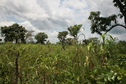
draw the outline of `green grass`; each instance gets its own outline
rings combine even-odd
[[[126,64],[125,60],[124,60],[122,65],[118,62],[126,57],[126,54],[123,53],[121,56],[117,54],[121,54],[117,48],[116,52],[116,54],[114,50],[110,50],[109,49],[110,53],[107,53],[107,49],[111,48],[109,47],[104,48],[104,52],[101,52],[100,45],[97,45],[97,47],[91,46],[91,50],[89,51],[86,45],[82,46],[83,45],[76,45],[66,46],[65,51],[64,48],[63,50],[61,45],[47,44],[49,45],[33,44],[17,44],[8,43],[4,44],[0,44],[0,83],[3,84],[11,84],[15,83],[16,79],[16,74],[15,76],[16,69],[15,60],[17,53],[19,53],[18,64],[18,73],[19,71],[18,80],[18,84],[117,84],[124,84],[126,76],[126,71],[124,68]],[[100,57],[101,55],[105,55],[107,59],[103,67]],[[114,60],[113,56],[117,57],[119,60]],[[96,52],[92,52],[94,48]],[[116,45],[114,48],[117,47]],[[115,75],[113,74],[118,73]],[[107,57],[107,56],[109,56],[111,57]],[[113,66],[110,65],[113,64]]]

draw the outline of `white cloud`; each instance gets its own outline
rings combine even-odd
[[[58,32],[56,31],[52,31],[54,32],[46,32],[46,33],[48,36],[48,40],[52,42],[53,43],[59,42],[58,41],[58,37],[57,39]]]
[[[13,24],[14,22],[9,20],[6,18],[0,18],[0,27],[7,26],[9,26]]]
[[[52,43],[56,43],[58,41],[57,37],[58,33],[57,31],[53,31],[53,32],[45,30],[39,30],[34,27],[29,21],[25,21],[25,22],[19,24],[22,25],[28,30],[33,30],[34,31],[33,34],[34,36],[38,34],[40,32],[45,32],[48,36],[48,40],[52,42]]]
[[[0,5],[1,6],[5,8],[7,10],[11,12],[13,12],[18,15],[26,18],[35,20],[38,19],[43,19],[48,17],[48,14],[46,14],[44,9],[39,6],[36,1],[37,0],[26,0],[25,2],[21,0],[2,0],[2,3]]]
[[[44,32],[48,34],[49,34],[49,39],[53,42],[59,41],[57,39],[57,33],[60,31],[66,31],[67,29],[67,27],[72,26],[75,24],[83,24],[85,31],[83,32],[86,36],[86,38],[97,36],[97,34],[91,34],[90,31],[90,22],[88,19],[88,17],[91,11],[100,11],[102,16],[108,16],[112,14],[118,13],[120,11],[115,7],[113,6],[113,2],[109,0],[54,0],[56,1],[50,0],[25,0],[27,1],[19,0],[1,0],[0,7],[0,26],[9,25],[11,25],[16,22],[26,27],[26,29],[31,30],[35,30],[35,33],[33,34],[37,34],[39,32]],[[121,31],[115,30],[115,32],[123,32]],[[119,36],[118,36],[119,38],[121,37]],[[112,33],[111,31],[110,33]],[[14,19],[15,18],[17,19]]]

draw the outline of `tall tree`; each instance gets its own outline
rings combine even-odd
[[[48,35],[43,32],[38,33],[35,37],[35,38],[37,41],[37,43],[46,44],[44,43],[48,37]]]
[[[116,15],[114,14],[110,16],[106,17],[102,17],[100,16],[100,12],[99,11],[97,12],[91,12],[89,17],[88,18],[90,21],[91,19],[91,33],[96,33],[102,35],[102,32],[109,32],[109,31],[117,26],[120,26],[126,29],[126,0],[113,0],[115,6],[120,9],[121,14]],[[124,19],[125,25],[118,23],[117,18],[117,17],[121,17],[120,18],[124,17]]]
[[[68,27],[68,30],[71,36],[73,36],[76,41],[78,38],[78,34],[81,28],[82,28],[82,24],[78,24],[80,25],[76,25]]]
[[[22,41],[20,42],[25,43],[25,34],[27,31],[25,28],[25,27],[19,25],[19,24],[16,23],[10,26],[7,26],[1,27],[1,33],[3,37],[4,35],[5,39],[4,38],[5,42],[10,42],[15,41],[17,44],[18,41]]]
[[[65,49],[64,45],[65,43],[66,37],[68,34],[68,32],[67,31],[63,31],[58,33],[58,37],[57,37],[62,44],[63,49]]]
[[[120,18],[124,17],[125,27],[126,25],[126,0],[113,0],[114,6],[118,8],[119,8],[119,9],[121,13],[120,15],[119,13]]]

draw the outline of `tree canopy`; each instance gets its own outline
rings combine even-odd
[[[125,27],[126,25],[126,0],[113,0],[114,6],[118,8],[119,8],[119,9],[121,13],[122,14],[118,14],[119,17],[120,15],[120,18],[124,17]]]
[[[59,41],[64,43],[65,39],[68,34],[68,32],[67,31],[63,31],[58,33],[58,37],[56,37],[60,40]]]
[[[25,28],[25,27],[19,25],[19,24],[16,23],[10,26],[7,26],[1,27],[1,32],[2,36],[6,37],[5,38],[4,41],[7,42],[11,42],[15,41],[16,43],[21,41],[21,42],[25,43],[25,34],[27,31]]]
[[[90,30],[91,28],[91,33],[96,33],[102,35],[102,32],[109,32],[109,31],[117,26],[120,26],[126,29],[126,0],[113,0],[113,2],[116,7],[120,9],[121,14],[116,15],[116,14],[111,15],[107,17],[102,17],[100,16],[100,12],[99,11],[95,12],[91,12],[89,17],[88,18],[90,21],[91,19],[91,26]],[[124,16],[124,19],[125,25],[118,23],[117,18],[118,17],[123,18]]]
[[[38,33],[35,37],[35,38],[37,41],[37,43],[46,44],[44,43],[48,37],[48,35],[43,32]]]
[[[78,38],[79,37],[77,37],[79,32],[82,27],[82,24],[78,24],[80,25],[76,25],[68,27],[68,30],[71,36],[73,36],[76,41]]]
[[[68,33],[67,31],[63,31],[58,33],[58,37],[57,37],[62,44],[62,48],[65,49],[64,45],[66,40],[66,35],[67,37]]]

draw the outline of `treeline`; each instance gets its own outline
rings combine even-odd
[[[42,43],[40,44],[52,43],[48,40],[47,42],[48,35],[44,32],[39,32],[38,34],[33,37],[32,33],[35,31],[31,30],[29,32],[26,28],[22,26],[17,23],[14,24],[10,26],[5,26],[1,27],[1,36],[4,37],[4,41],[5,43],[8,42],[21,43]],[[76,44],[78,43],[78,39],[80,35],[83,35],[85,37],[85,35],[84,34],[80,34],[79,36],[79,32],[82,27],[83,29],[82,25],[82,24],[77,25],[71,26],[67,28],[69,30],[67,31],[58,32],[57,38],[59,39],[59,42],[56,43],[59,44],[65,45],[66,44],[71,45],[76,43]],[[82,40],[82,44],[87,44],[93,40],[98,40],[98,38],[96,37],[92,38],[90,38],[86,40],[85,39],[85,38]],[[74,38],[67,38],[67,36],[68,34]],[[36,42],[34,41],[34,37],[37,41]],[[2,42],[2,39],[1,40]]]
[[[113,0],[113,2],[114,6],[118,8],[120,12],[119,14],[114,14],[107,17],[101,17],[100,13],[99,11],[93,12],[91,12],[88,18],[91,22],[91,33],[96,33],[100,35],[104,34],[102,33],[106,33],[108,32],[114,28],[116,28],[118,26],[119,26],[118,29],[119,28],[123,27],[122,28],[126,29],[126,1],[124,0]],[[19,25],[19,24],[16,23],[10,26],[7,26],[1,27],[1,35],[5,37],[4,42],[8,42],[23,43],[27,43],[27,41],[31,43],[35,43],[32,37],[33,37],[32,34],[34,31],[31,30],[31,31],[26,30],[25,27]],[[82,24],[77,25],[71,26],[67,28],[69,30],[67,31],[63,31],[59,32],[57,37],[59,40],[58,44],[59,43],[63,45],[66,44],[70,44],[77,43],[77,41],[80,35],[78,35],[79,31],[82,27]],[[37,40],[36,44],[37,43],[45,44],[45,42],[49,43],[51,42],[47,41],[48,36],[45,32],[42,32],[38,33],[35,37],[35,39]],[[83,41],[84,44],[88,44],[90,41],[90,40],[89,38],[87,42],[85,39],[85,37]],[[120,19],[124,19],[124,23],[118,23],[121,21],[117,21]],[[66,38],[68,34],[72,36],[74,38]],[[98,38],[92,38],[96,40]],[[85,34],[80,34],[83,35]],[[29,40],[31,41],[28,41]]]
[[[27,30],[26,29],[26,28],[16,23],[10,26],[7,26],[1,27],[1,36],[4,37],[4,42],[6,43],[7,42],[22,43],[26,43],[31,42],[29,43],[34,43],[33,37],[32,33],[35,31],[31,30],[29,31]],[[44,44],[44,40],[45,42],[47,37],[48,38],[47,34],[43,33],[45,32],[42,32],[38,33],[35,37],[35,39],[38,41],[35,43],[40,43]]]

